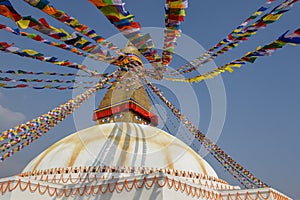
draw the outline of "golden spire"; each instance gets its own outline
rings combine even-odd
[[[143,124],[149,124],[155,126],[159,123],[156,115],[152,113],[152,109],[149,98],[141,81],[139,77],[135,72],[129,71],[122,71],[120,75],[117,79],[118,81],[112,84],[111,88],[109,89],[100,103],[97,110],[95,110],[93,118],[96,122],[98,124],[110,123],[115,122],[129,122]],[[121,51],[126,54],[124,63],[129,63],[132,61],[137,61],[142,65],[139,52],[131,43],[127,43],[126,47]]]

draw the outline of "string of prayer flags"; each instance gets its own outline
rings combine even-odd
[[[17,18],[11,18],[9,19],[11,19],[18,24],[19,27],[23,29],[28,29],[26,28],[30,27],[38,31],[48,35],[57,39],[60,38],[66,37],[67,36],[66,31],[62,29],[58,29],[49,25],[46,20],[42,18],[42,19],[37,20],[30,16],[22,16],[14,9],[13,9],[18,16],[21,16]],[[5,10],[0,10],[0,15],[2,15],[9,18],[8,16],[6,15]],[[10,5],[12,9],[13,8],[9,1],[10,0],[5,0],[6,3],[7,1]]]
[[[44,62],[48,62],[59,66],[70,67],[68,68],[78,69],[83,71],[91,75],[96,76],[102,77],[103,75],[98,73],[98,72],[91,70],[90,70],[84,65],[79,64],[74,62],[71,62],[66,60],[62,61],[58,61],[56,57],[45,57],[43,54],[36,51],[30,49],[26,49],[20,50],[19,48],[15,47],[13,47],[5,42],[0,42],[0,50],[6,52],[7,52],[24,57],[39,60]]]
[[[198,69],[193,66],[196,65],[200,65],[199,61],[207,60],[209,61],[208,62],[212,60],[208,60],[210,56],[213,55],[217,56],[214,53],[214,51],[220,48],[225,45],[226,45],[232,41],[232,37],[231,35],[244,29],[248,24],[259,16],[261,15],[270,8],[270,4],[274,2],[273,0],[269,0],[266,2],[256,11],[249,17],[245,20],[238,26],[227,36],[223,39],[219,41],[216,45],[212,47],[207,51],[201,55],[196,59],[192,61],[191,60],[191,64],[187,64],[178,68],[179,69],[173,70],[174,71],[170,72],[170,75],[177,75],[182,74],[187,72],[185,71],[181,71],[183,72],[177,73],[181,70],[187,70],[191,68],[194,70]]]
[[[106,53],[101,49],[99,45],[91,44],[91,42],[87,40],[75,32],[71,34],[66,31],[63,29],[58,29],[48,24],[45,19],[36,20],[30,16],[26,16],[28,17],[22,17],[22,20],[20,20],[16,23],[20,26],[19,27],[23,28],[27,27],[24,25],[27,25],[35,30],[51,37],[58,40],[63,41],[66,45],[70,45],[76,48],[71,49],[73,50],[71,51],[78,52],[79,52],[78,48],[79,49],[91,54],[93,55],[89,56],[94,59],[99,60],[110,63],[112,59],[113,60],[117,59],[116,58],[112,57],[107,53]]]
[[[55,46],[63,49],[68,50],[75,53],[79,55],[87,56],[87,55],[83,53],[76,50],[76,48],[73,49],[68,45],[61,43],[51,42],[45,39],[40,35],[33,33],[29,33],[21,31],[17,28],[12,28],[3,24],[0,24],[0,29],[12,33],[16,35],[23,36],[34,40],[37,41],[53,46]]]
[[[32,82],[39,83],[64,83],[69,84],[67,83],[76,84],[95,84],[95,81],[77,81],[74,79],[70,80],[52,79],[27,79],[23,78],[19,79],[14,79],[7,77],[0,77],[0,81],[3,82],[23,82],[28,83]]]
[[[274,52],[280,48],[283,48],[286,44],[290,44],[295,45],[300,44],[300,29],[298,29],[292,33],[286,36],[287,32],[285,33],[276,40],[262,47],[258,47],[255,51],[249,52],[244,56],[229,63],[224,65],[204,74],[190,78],[166,78],[166,79],[171,81],[188,82],[199,82],[204,80],[211,79],[227,71],[231,73],[234,71],[233,68],[239,68],[243,65],[247,63],[254,63],[255,61],[258,57],[267,56],[271,56]]]
[[[260,30],[267,27],[270,24],[275,22],[279,20],[281,16],[291,8],[298,0],[285,0],[285,1],[263,16],[258,20],[252,24],[248,26],[249,19],[246,24],[241,25],[233,31],[228,36],[213,47],[208,51],[203,54],[199,57],[171,72],[169,75],[178,75],[191,72],[197,69],[204,64],[211,61],[217,57],[234,48],[238,46],[240,42],[246,41],[250,37],[255,34]],[[217,49],[223,46],[223,45],[227,45],[217,52],[213,52]],[[273,3],[269,1],[265,3],[267,4]],[[268,8],[263,6],[259,10],[262,8]],[[254,17],[250,17],[251,20]]]
[[[7,74],[19,76],[20,75],[37,75],[54,76],[61,76],[65,77],[69,76],[76,77],[94,77],[89,75],[83,74],[67,73],[48,72],[36,72],[20,70],[10,70],[4,71],[0,70],[0,74]]]
[[[144,80],[145,82],[153,92],[155,94],[159,97],[162,101],[172,112],[178,119],[194,136],[206,149],[209,152],[214,156],[219,163],[221,163],[224,168],[230,173],[243,185],[247,188],[253,188],[255,187],[264,188],[269,186],[257,178],[249,171],[235,161],[226,153],[218,146],[201,132],[187,117],[166,98],[160,90],[151,83],[145,79]]]
[[[162,75],[166,68],[162,66],[161,59],[155,48],[153,41],[150,35],[141,33],[141,27],[138,21],[134,21],[134,15],[125,10],[125,3],[121,0],[116,1],[96,0],[88,0],[99,9],[113,25],[129,40],[150,63],[154,69],[153,78],[162,79]]]
[[[74,53],[80,56],[87,57],[92,59],[110,63],[115,61],[115,58],[109,55],[108,52],[106,52],[102,50],[97,53],[97,55],[94,53],[96,53],[94,49],[92,54],[88,54],[80,51],[75,47],[73,47],[67,44],[58,42],[52,42],[43,38],[42,36],[34,33],[29,33],[22,31],[21,31],[17,28],[12,28],[3,24],[0,24],[0,29],[12,33],[16,35],[25,37],[51,46],[57,47],[61,49],[66,50],[70,52]]]
[[[285,32],[282,36],[280,36],[278,40],[292,45],[300,44],[300,28],[298,29],[292,33],[286,36],[286,35],[288,32],[289,31]]]
[[[11,19],[16,22],[21,29],[26,29],[29,27],[37,31],[55,39],[62,41],[67,45],[70,45],[74,47],[71,51],[78,54],[81,54],[78,48],[86,52],[92,54],[87,57],[89,57],[96,60],[100,60],[107,63],[111,63],[117,59],[117,57],[112,57],[107,51],[101,49],[99,45],[91,44],[91,42],[85,39],[81,36],[75,32],[71,34],[65,30],[61,28],[59,29],[52,26],[43,18],[38,20],[30,16],[22,16],[18,14],[22,18],[15,20],[17,19],[11,18]],[[0,9],[0,15],[8,17],[3,10]],[[63,47],[60,43],[57,47]],[[42,40],[38,36],[38,41]],[[17,33],[15,30],[13,33]],[[56,46],[55,44],[50,46]],[[10,3],[8,4],[12,7]],[[9,2],[8,0],[5,2]],[[48,42],[43,42],[46,43]]]
[[[181,82],[190,82],[188,83],[196,82],[200,82],[204,80],[211,79],[227,71],[231,73],[234,71],[234,68],[239,68],[247,62],[251,62],[252,63],[256,60],[258,56],[265,56],[269,55],[274,51],[276,50],[275,47],[277,48],[281,47],[285,45],[285,43],[279,42],[274,42],[270,44],[270,45],[275,48],[268,51],[265,51],[261,50],[258,52],[254,52],[246,54],[245,56],[239,59],[233,61],[229,63],[215,69],[209,72],[190,78],[171,78],[167,77],[166,80]]]
[[[120,51],[117,46],[115,46],[112,42],[108,41],[102,36],[97,34],[95,30],[92,29],[86,25],[82,24],[75,18],[71,16],[65,12],[57,9],[48,3],[50,2],[46,0],[23,0],[32,6],[37,8],[39,9],[50,16],[67,25],[84,35],[95,41],[103,46],[108,48],[113,51],[115,51],[119,55]]]
[[[17,21],[21,19],[22,18],[20,14],[19,16],[19,13],[14,9],[9,0],[0,0],[0,14],[13,20],[13,21]]]
[[[266,11],[269,9],[270,9],[270,4],[271,4],[276,1],[272,0],[269,0],[266,2],[256,11],[249,17],[245,20],[230,33],[227,37],[222,40],[216,45],[208,50],[208,54],[214,53],[213,52],[217,49],[218,49],[223,46],[233,41],[232,35],[239,33],[247,27],[249,23],[255,19],[260,16]]]
[[[2,132],[2,134],[0,136],[0,141],[11,138],[17,135],[24,134],[26,134],[20,129],[25,125],[23,124],[20,125],[12,129],[10,129],[6,131]],[[96,86],[91,87],[91,90],[94,90],[96,88],[98,89],[106,87],[105,86],[105,84],[109,83],[112,79],[118,76],[119,72],[119,70],[117,70],[102,80],[98,83],[97,82]],[[75,103],[78,101],[73,101],[73,100],[71,101]],[[14,132],[9,132],[12,130],[14,130]],[[79,97],[78,95],[77,97]]]
[[[173,113],[186,127],[191,133],[195,135],[196,139],[198,139],[201,143],[219,162],[233,174],[237,173],[235,174],[240,174],[237,171],[230,163],[219,156],[217,152],[215,152],[213,148],[214,146],[213,142],[211,141],[201,132],[193,125],[191,121],[190,121],[169,101],[166,98],[159,90],[159,89],[152,85],[151,83],[147,82],[147,83],[155,94],[159,96],[159,98],[170,108]],[[247,179],[243,179],[243,177],[240,177],[235,175],[234,177],[241,182],[241,184],[245,185],[250,184],[251,188],[253,184],[251,182],[253,181],[248,181]],[[220,147],[216,149],[220,150]]]
[[[169,65],[170,63],[175,50],[175,46],[177,39],[181,34],[180,25],[184,20],[185,14],[185,10],[188,6],[188,0],[167,0],[165,6],[165,15],[166,13],[165,20],[164,42],[164,43],[162,55],[162,65]]]
[[[285,0],[285,1],[276,7],[269,13],[261,17],[261,19],[260,19],[251,25],[247,27],[246,27],[244,32],[238,32],[231,37],[240,37],[244,36],[239,34],[249,34],[253,32],[255,32],[260,29],[265,28],[268,24],[273,23],[279,20],[281,16],[285,13],[290,10],[290,9],[295,3],[299,1],[300,0]]]
[[[0,141],[2,141],[0,147],[1,152],[7,151],[0,156],[0,161],[3,161],[12,156],[16,153],[20,151],[25,147],[29,145],[43,135],[62,121],[71,114],[87,100],[96,92],[104,87],[106,83],[118,73],[116,70],[109,78],[106,78],[81,94],[72,99],[65,103],[49,111],[49,112],[16,127],[9,129],[5,131],[0,134]]]
[[[281,16],[291,8],[298,0],[285,0],[285,1],[276,7],[271,11],[267,14],[263,16],[258,20],[254,23],[248,26],[244,27],[244,29],[240,30],[236,30],[231,34],[228,35],[228,40],[234,42],[238,42],[247,40],[247,38],[257,33],[257,31],[264,28],[269,24],[273,23],[279,20]]]
[[[0,42],[0,49],[3,50],[12,49],[13,44],[9,44],[5,42]]]
[[[40,86],[39,85],[21,84],[12,85],[0,82],[0,88],[9,89],[18,89],[31,88],[37,90],[47,89],[64,90],[84,89],[89,89],[92,87],[90,86],[69,86],[57,85],[53,85],[49,84]]]

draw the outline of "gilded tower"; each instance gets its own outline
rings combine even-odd
[[[141,124],[156,126],[158,122],[157,116],[152,112],[151,104],[149,98],[141,81],[139,77],[135,72],[129,71],[122,71],[120,75],[117,79],[118,81],[114,83],[105,95],[103,99],[98,107],[94,112],[93,119],[97,124],[101,124],[117,122],[131,122]],[[140,66],[138,67],[143,67],[139,52],[135,47],[130,44],[126,44],[128,45],[122,50],[127,56],[125,62],[129,62],[133,61]]]

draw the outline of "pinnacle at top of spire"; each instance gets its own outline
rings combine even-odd
[[[104,97],[100,103],[97,110],[94,111],[93,120],[95,120],[97,124],[102,124],[116,122],[129,122],[141,124],[145,124],[155,126],[158,124],[158,119],[156,115],[152,111],[151,103],[139,76],[131,70],[127,71],[122,71],[116,81],[106,93]],[[133,62],[138,67],[143,68],[142,62],[139,56],[140,54],[138,50],[130,43],[127,43],[126,47],[121,51],[127,55],[122,61],[126,69]]]

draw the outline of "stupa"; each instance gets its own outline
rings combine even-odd
[[[221,179],[208,163],[187,145],[170,134],[156,127],[159,118],[153,113],[149,99],[139,77],[133,72],[123,71],[118,79],[107,92],[99,106],[94,112],[93,117],[97,125],[72,134],[52,145],[29,163],[25,168],[22,173],[15,176],[1,179],[1,199],[10,200],[34,200],[38,199],[49,200],[69,199],[110,200],[140,199],[161,200],[166,199],[171,200],[176,199],[180,200],[199,199],[211,200],[218,199],[237,199],[244,200],[257,199],[284,200],[290,198],[272,188],[242,189],[238,186],[233,186]],[[129,58],[133,59],[136,64],[142,65],[138,53],[133,47],[129,46],[123,52],[127,53]]]

